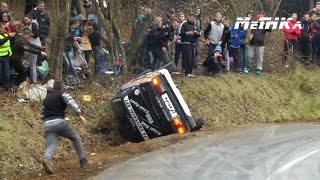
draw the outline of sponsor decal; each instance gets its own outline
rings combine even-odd
[[[260,21],[251,21],[251,18],[247,17],[248,18],[244,18],[238,17],[235,24],[235,29],[239,29],[241,23],[243,25],[243,29],[247,30],[250,29],[254,30],[257,29],[263,30],[263,29],[267,30],[268,29],[279,29],[281,30],[285,28],[286,29],[296,29],[297,27],[300,29],[302,29],[302,25],[300,21],[297,21],[295,25],[291,28],[290,28],[289,23],[292,19],[293,18],[288,18],[288,19],[284,17],[281,18],[277,17],[274,18],[270,17],[262,17],[258,20]]]
[[[125,104],[133,120],[141,134],[144,139],[145,140],[146,140],[150,139],[142,125],[137,116],[132,106],[128,97],[127,95],[124,99]]]
[[[149,123],[152,124],[154,123],[154,121],[150,114],[150,113],[146,108],[142,106],[137,102],[132,99],[130,99],[131,104],[132,104],[140,110],[144,112],[146,115],[146,117]]]
[[[163,100],[166,106],[170,113],[172,118],[178,116],[178,114],[173,105],[168,95],[167,94],[163,94],[162,97]]]
[[[144,128],[149,130],[150,131],[151,131],[158,136],[161,136],[162,135],[161,132],[160,132],[156,129],[152,127],[144,122],[140,123],[144,126]]]

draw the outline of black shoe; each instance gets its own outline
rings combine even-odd
[[[80,161],[80,167],[83,169],[87,169],[89,165],[89,163],[87,159],[85,158],[81,160]]]
[[[54,173],[53,170],[52,166],[52,162],[48,160],[44,160],[43,159],[42,164],[47,174],[49,174],[49,175]]]

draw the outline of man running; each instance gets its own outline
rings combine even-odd
[[[56,150],[59,137],[64,137],[73,141],[75,149],[77,153],[80,160],[80,168],[88,168],[88,162],[85,156],[81,139],[79,135],[70,125],[65,119],[65,111],[67,106],[71,107],[74,113],[79,117],[79,121],[84,125],[86,125],[86,119],[81,115],[81,111],[79,107],[73,98],[68,93],[64,92],[65,85],[63,81],[55,81],[53,91],[49,92],[43,102],[43,105],[41,109],[41,118],[44,123],[44,134],[47,146],[47,148],[44,155],[44,159],[42,163],[45,170],[48,174],[53,174],[53,169],[51,160],[53,155]]]

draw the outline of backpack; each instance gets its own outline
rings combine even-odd
[[[310,39],[310,25],[308,22],[307,24],[305,23],[302,24],[301,35],[300,40],[303,41],[309,41]]]

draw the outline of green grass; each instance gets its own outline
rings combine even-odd
[[[225,127],[253,123],[265,123],[295,121],[303,120],[304,121],[313,121],[320,118],[320,83],[319,70],[305,70],[299,67],[296,72],[292,72],[285,75],[265,75],[261,77],[257,77],[253,75],[248,75],[230,74],[217,77],[199,77],[198,79],[190,80],[183,79],[178,82],[179,86],[195,117],[204,117],[206,120],[206,128],[214,128]]]

